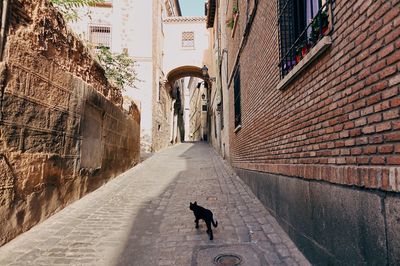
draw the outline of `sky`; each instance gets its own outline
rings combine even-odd
[[[204,16],[204,0],[179,0],[180,5],[182,13],[182,16]]]

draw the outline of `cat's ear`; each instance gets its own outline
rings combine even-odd
[[[195,200],[194,205],[197,205],[197,201],[196,202]]]

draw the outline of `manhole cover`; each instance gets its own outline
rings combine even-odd
[[[240,264],[242,261],[241,257],[237,255],[233,254],[221,254],[217,256],[214,259],[215,264],[219,266],[235,266],[240,265]]]

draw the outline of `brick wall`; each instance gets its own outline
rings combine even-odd
[[[332,45],[281,91],[276,87],[280,81],[277,1],[259,0],[248,36],[244,38],[246,25],[246,1],[239,1],[239,19],[233,36],[229,40],[229,72],[232,77],[235,65],[241,64],[241,94],[242,128],[234,134],[234,105],[230,104],[230,143],[231,163],[238,169],[238,173],[249,185],[266,206],[274,213],[285,229],[313,263],[331,263],[335,264],[369,262],[379,264],[398,264],[400,260],[399,225],[399,207],[393,203],[400,202],[400,57],[400,12],[398,0],[365,1],[361,0],[350,1],[340,0],[333,1]],[[230,98],[233,103],[233,84],[229,85]],[[366,255],[373,249],[377,258]],[[234,1],[230,1],[229,12]],[[343,194],[347,200],[339,199]],[[343,245],[349,248],[343,250]]]
[[[242,129],[236,134],[231,134],[231,141],[234,165],[238,167],[310,179],[324,180],[333,183],[378,189],[386,191],[400,191],[400,98],[399,93],[400,71],[400,12],[397,1],[357,1],[353,3],[346,1],[335,1],[333,7],[334,21],[331,47],[304,71],[284,90],[280,91],[276,88],[279,81],[279,55],[276,1],[260,1],[254,23],[246,45],[240,56],[242,83]],[[245,23],[243,11],[239,17],[239,23],[229,47],[230,67],[232,71]],[[241,3],[241,10],[245,10],[245,3]]]
[[[108,83],[104,76],[104,72],[92,58],[89,52],[75,36],[68,31],[60,15],[45,1],[14,1],[12,6],[4,56],[0,66],[1,77],[0,124],[0,246],[8,241],[72,202],[103,184],[108,180],[137,163],[139,159],[140,115],[136,107],[132,104],[129,113],[122,110],[122,98],[120,92]]]

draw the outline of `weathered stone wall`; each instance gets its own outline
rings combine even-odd
[[[394,194],[386,194],[378,191],[349,188],[344,186],[328,184],[324,182],[307,180],[272,174],[241,169],[236,169],[238,174],[250,187],[255,194],[277,219],[285,230],[308,259],[315,265],[357,265],[361,264],[376,265],[398,265],[400,261],[400,252],[399,235],[400,225],[398,221],[400,210],[400,198]]]
[[[59,210],[68,204],[100,186],[110,179],[138,162],[139,152],[140,116],[136,106],[132,106],[129,113],[122,110],[122,98],[120,92],[108,84],[103,71],[93,60],[89,52],[79,40],[68,31],[62,18],[51,5],[44,1],[13,1],[10,13],[9,27],[4,54],[0,67],[1,78],[0,111],[0,246],[8,241]]]

